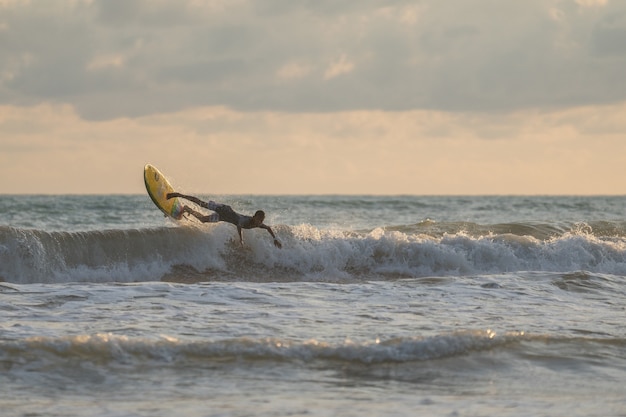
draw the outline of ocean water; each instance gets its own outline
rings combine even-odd
[[[284,247],[276,249],[266,231],[244,230],[245,246],[239,245],[233,225],[166,220],[146,196],[0,196],[0,404],[1,416],[416,416],[626,416],[626,197],[209,196],[247,214],[261,207]]]

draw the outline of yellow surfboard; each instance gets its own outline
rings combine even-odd
[[[161,172],[155,167],[149,164],[144,167],[144,180],[147,192],[154,203],[164,214],[176,220],[180,220],[182,217],[184,205],[180,198],[177,197],[170,199],[165,198],[167,194],[175,191],[169,182]]]

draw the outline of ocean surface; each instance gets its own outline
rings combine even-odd
[[[223,202],[248,215],[261,208],[284,246],[277,250],[266,230],[244,230],[244,247],[239,244],[234,225],[167,220],[146,196],[4,196],[0,196],[0,408],[1,416],[419,416],[626,416],[626,197],[200,196]]]

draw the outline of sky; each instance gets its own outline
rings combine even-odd
[[[626,194],[626,0],[353,0],[0,0],[0,194],[137,194],[145,192],[142,177],[144,164],[155,164],[182,192],[203,194],[413,194],[417,195],[544,194]]]

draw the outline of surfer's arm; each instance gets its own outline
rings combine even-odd
[[[242,233],[242,229],[240,225],[237,225],[237,230],[241,245],[243,246],[244,242],[243,241]]]
[[[268,231],[274,240],[274,245],[279,248],[283,247],[282,246],[282,245],[278,239],[276,237],[274,233],[270,227],[264,224],[261,224],[259,227]]]

